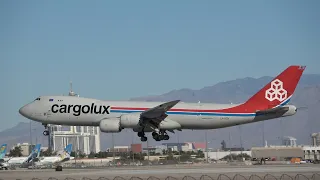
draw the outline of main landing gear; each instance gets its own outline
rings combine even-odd
[[[154,140],[159,141],[165,140],[169,140],[169,135],[164,131],[160,131],[159,133],[155,132],[152,132],[152,137],[153,135]]]
[[[145,135],[144,131],[140,132],[138,132],[138,138],[139,136],[142,142],[143,142],[147,141],[147,137]]]
[[[47,125],[48,124],[43,124],[45,128],[44,132],[43,130],[43,135],[46,136],[50,135],[49,134],[49,131]]]
[[[56,166],[55,170],[58,171],[62,171],[62,167],[63,166],[59,165],[57,166]]]
[[[160,131],[159,133],[155,132],[152,132],[152,136],[154,140],[159,141],[165,140],[169,140],[169,135],[164,131]],[[147,137],[145,135],[144,131],[140,131],[142,132],[138,132],[138,138],[139,136],[142,142],[143,142],[147,141]]]

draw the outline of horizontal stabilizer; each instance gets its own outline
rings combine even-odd
[[[270,114],[283,113],[287,112],[289,109],[289,107],[285,106],[280,106],[275,108],[264,110],[260,110],[256,112],[256,115],[265,115]]]

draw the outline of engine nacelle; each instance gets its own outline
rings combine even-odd
[[[105,119],[100,121],[100,125],[99,125],[101,132],[109,133],[116,132],[121,132],[122,129],[120,125],[120,119],[118,118],[111,118],[109,119]]]
[[[171,130],[180,129],[181,127],[181,125],[175,121],[172,120],[168,118],[164,119],[166,120],[161,121],[161,123],[159,125],[159,129],[167,130]]]
[[[137,130],[135,131],[140,131],[141,127],[139,124],[140,116],[140,114],[133,113],[131,114],[126,114],[121,116],[120,119],[120,126],[124,128],[132,128]],[[171,120],[168,118],[164,119],[166,120],[161,121],[159,125],[159,129],[168,130],[180,129],[181,127],[181,125],[175,121]],[[152,129],[145,128],[145,132],[152,132]]]
[[[292,115],[296,114],[297,110],[296,106],[292,105],[286,105],[283,107],[289,107],[289,110],[282,115],[284,117],[288,116],[292,116]]]
[[[121,116],[120,119],[120,126],[124,128],[132,128],[137,127],[139,126],[140,114],[132,113],[130,114],[126,114]]]

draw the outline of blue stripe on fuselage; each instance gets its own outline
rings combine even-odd
[[[291,98],[288,98],[288,99],[284,101],[284,102],[280,104],[280,106],[284,106],[284,105],[288,104]]]
[[[250,117],[257,116],[256,113],[232,113],[214,112],[181,112],[171,111],[167,111],[166,114],[170,115],[187,115],[200,116],[198,115],[205,116],[233,116],[246,117]],[[141,110],[112,110],[111,108],[110,112],[113,113],[127,113],[144,112]],[[279,105],[280,106],[282,106],[287,105],[291,98],[288,98],[288,99]]]

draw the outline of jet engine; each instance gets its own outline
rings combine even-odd
[[[139,126],[140,116],[140,112],[139,114],[133,113],[129,114],[126,114],[121,116],[120,119],[120,125],[125,128],[133,128]]]
[[[118,118],[111,118],[109,119],[105,119],[100,121],[100,125],[99,126],[101,131],[107,133],[117,132],[121,132],[123,128],[120,125],[120,119]]]
[[[139,129],[140,127],[139,123],[140,119],[140,112],[138,115],[138,113],[136,114],[126,114],[121,116],[120,119],[120,126],[124,128],[130,128]],[[164,119],[166,120],[161,121],[159,125],[159,129],[168,130],[172,130],[181,128],[181,125],[175,121],[171,120],[168,118]],[[149,130],[145,129],[147,133],[147,131]]]

